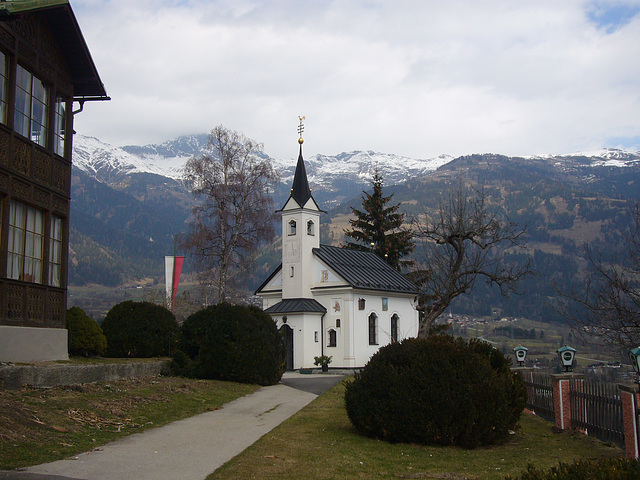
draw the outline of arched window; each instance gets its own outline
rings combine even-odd
[[[399,317],[397,314],[393,314],[391,318],[391,342],[398,342],[398,331]]]
[[[295,234],[296,236],[296,224],[295,220],[290,220],[289,223],[289,228],[288,235],[294,236]]]
[[[311,220],[310,219],[307,223],[307,235],[313,236],[315,235],[314,226],[314,222]]]
[[[336,330],[332,329],[328,329],[328,342],[327,346],[330,347],[336,347],[337,345],[337,337]]]
[[[375,313],[371,313],[368,319],[369,329],[369,345],[378,345],[378,318]]]

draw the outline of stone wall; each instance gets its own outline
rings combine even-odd
[[[156,360],[158,361],[124,363],[120,364],[63,365],[37,365],[15,366],[0,366],[0,388],[15,389],[25,386],[44,387],[50,387],[62,385],[72,385],[146,377],[169,374],[169,360]]]

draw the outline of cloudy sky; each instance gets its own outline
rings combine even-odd
[[[296,157],[298,115],[305,115],[305,155],[335,155],[343,151],[370,150],[419,158],[489,152],[513,155],[578,152],[614,146],[640,151],[640,0],[353,0],[70,0],[111,101],[90,103],[75,119],[75,131],[117,145],[160,143],[184,134],[207,132],[221,124],[263,143],[266,154],[283,159]]]

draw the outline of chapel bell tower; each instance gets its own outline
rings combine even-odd
[[[299,155],[290,196],[280,212],[282,216],[282,299],[303,298],[312,298],[311,289],[313,282],[313,249],[320,247],[320,217],[321,211],[311,194],[306,173],[302,152],[302,145],[304,141],[302,135],[304,128],[303,121],[305,117],[299,117],[300,121],[298,128]]]

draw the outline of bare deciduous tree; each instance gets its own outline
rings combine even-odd
[[[530,264],[516,265],[505,262],[506,248],[520,246],[525,229],[519,227],[505,216],[500,214],[498,209],[489,205],[484,191],[470,191],[460,182],[457,188],[451,190],[445,200],[441,202],[433,218],[426,215],[424,221],[413,221],[417,242],[418,261],[424,267],[411,273],[412,280],[419,285],[421,292],[419,300],[420,325],[419,336],[428,336],[435,321],[458,295],[471,292],[479,277],[499,287],[503,296],[515,290],[519,280],[531,273]]]
[[[269,159],[259,155],[262,146],[240,133],[218,126],[211,131],[207,154],[189,160],[185,168],[185,179],[191,187],[193,193],[200,202],[193,209],[190,224],[191,230],[183,243],[198,260],[201,266],[209,273],[205,276],[215,289],[217,302],[229,301],[240,275],[250,265],[253,255],[261,243],[273,239],[275,215],[270,191],[277,181],[277,176]]]
[[[577,330],[587,336],[594,336],[601,339],[607,344],[621,350],[625,350],[640,345],[640,203],[632,207],[630,227],[624,238],[624,251],[622,255],[604,255],[595,253],[591,247],[586,247],[586,255],[589,265],[584,284],[580,290],[567,292],[560,290],[560,294],[569,302],[563,313]]]

